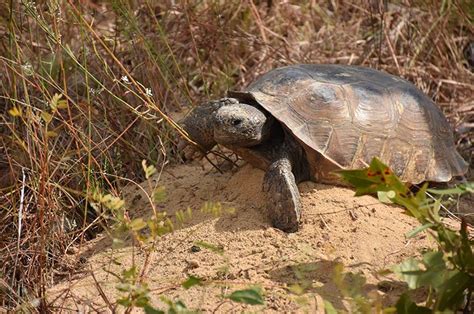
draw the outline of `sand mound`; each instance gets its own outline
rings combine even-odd
[[[353,197],[353,190],[308,182],[300,184],[303,204],[303,226],[297,233],[287,234],[272,228],[264,212],[264,202],[261,190],[263,172],[248,165],[222,174],[199,162],[188,165],[182,165],[165,168],[158,182],[166,187],[167,198],[160,206],[173,218],[174,210],[193,209],[193,216],[174,232],[165,236],[159,241],[148,262],[147,282],[152,290],[153,304],[160,305],[159,295],[181,300],[191,309],[222,312],[246,310],[275,312],[304,310],[311,311],[321,310],[321,297],[332,302],[336,308],[344,309],[347,305],[340,301],[340,293],[332,281],[334,267],[339,262],[345,263],[346,271],[362,273],[369,279],[363,290],[377,294],[388,304],[400,293],[401,283],[391,278],[377,277],[377,272],[415,254],[421,248],[430,246],[429,238],[422,234],[411,240],[405,239],[405,233],[413,229],[417,224],[415,220],[403,214],[400,208],[381,204],[373,197]],[[144,262],[144,253],[130,246],[112,251],[110,241],[104,236],[93,241],[80,254],[86,261],[82,270],[68,280],[53,287],[50,292],[51,300],[60,295],[54,305],[72,309],[93,310],[106,310],[105,303],[100,296],[95,281],[99,283],[105,295],[114,302],[120,294],[115,287],[118,281],[112,273],[118,274],[134,262],[141,268]],[[264,289],[266,306],[249,307],[223,300],[221,296],[252,284],[258,284]],[[127,192],[127,203],[131,204],[133,216],[148,216],[151,211],[138,187],[131,187]],[[205,201],[220,202],[224,212],[218,217],[199,211]],[[190,275],[205,279],[208,284],[186,290],[179,285]],[[223,255],[206,249],[197,250],[194,246],[197,241],[203,241],[223,248]],[[290,286],[303,280],[309,285],[301,296],[288,292]],[[373,284],[381,280],[388,280],[381,287]],[[147,190],[150,182],[146,182],[141,185]],[[234,208],[236,212],[229,212],[227,208]]]

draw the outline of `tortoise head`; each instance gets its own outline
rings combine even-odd
[[[257,145],[269,138],[272,124],[273,126],[274,118],[264,111],[255,106],[236,102],[236,103],[220,107],[214,114],[214,140],[218,143],[224,145],[230,145],[242,147],[249,147]]]

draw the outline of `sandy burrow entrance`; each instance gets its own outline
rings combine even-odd
[[[204,163],[196,161],[191,164],[166,167],[158,182],[166,188],[167,198],[159,207],[173,217],[176,210],[193,209],[193,216],[174,232],[162,237],[152,254],[146,278],[151,290],[153,304],[164,307],[158,295],[164,295],[173,300],[180,299],[188,308],[206,311],[228,312],[253,311],[278,312],[321,311],[322,299],[331,301],[336,308],[348,310],[347,303],[340,300],[340,293],[332,280],[335,264],[343,262],[346,271],[364,274],[368,280],[363,292],[379,295],[386,305],[393,302],[405,286],[394,277],[379,276],[377,272],[416,254],[422,248],[434,247],[429,235],[421,234],[410,240],[404,235],[418,225],[414,219],[403,214],[399,207],[383,205],[371,196],[354,197],[354,190],[308,182],[300,184],[303,206],[303,225],[297,233],[286,234],[272,227],[264,213],[264,200],[261,190],[263,172],[248,165],[221,174]],[[112,302],[121,295],[115,288],[118,281],[111,273],[119,273],[134,263],[140,268],[143,263],[143,253],[131,246],[112,250],[110,240],[101,235],[79,253],[87,261],[76,274],[51,288],[49,294],[55,305],[64,309],[107,310],[94,281],[99,283],[103,292]],[[228,301],[223,302],[222,295],[255,284],[264,290],[265,306],[246,306]],[[125,193],[128,206],[135,217],[150,216],[150,208],[139,188],[131,186]],[[218,217],[199,211],[206,201],[220,202],[224,212]],[[207,284],[186,290],[179,285],[190,275],[205,279]],[[196,250],[193,246],[198,240],[224,248],[222,255],[207,249]],[[303,280],[306,288],[302,296],[289,292],[289,287]],[[142,184],[148,190],[149,181]],[[234,212],[225,209],[234,208]]]

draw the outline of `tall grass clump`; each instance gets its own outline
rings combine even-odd
[[[10,309],[34,306],[41,310],[48,309],[45,293],[48,286],[66,276],[80,264],[74,253],[81,250],[83,243],[107,226],[110,217],[90,206],[94,195],[119,196],[126,181],[138,182],[144,179],[141,160],[159,167],[176,160],[175,138],[181,131],[172,118],[176,113],[211,98],[222,97],[227,89],[239,89],[273,67],[295,63],[336,63],[366,65],[408,78],[439,103],[456,129],[459,148],[470,163],[473,157],[472,140],[473,97],[472,73],[464,59],[463,50],[473,37],[473,12],[469,0],[413,1],[410,7],[402,1],[311,1],[299,4],[274,1],[192,1],[58,0],[20,1],[8,0],[0,3],[0,240],[1,306]]]

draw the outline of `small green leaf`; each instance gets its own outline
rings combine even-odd
[[[135,219],[134,219],[130,222],[129,226],[132,231],[139,231],[143,229],[147,226],[147,223],[142,219],[144,218],[137,218]]]
[[[264,304],[264,301],[262,296],[260,290],[256,288],[240,290],[235,291],[228,296],[226,297],[229,299],[236,302],[248,304],[253,305],[260,305]]]
[[[443,252],[439,251],[431,251],[433,252],[428,252],[423,255],[423,263],[426,269],[419,278],[419,285],[430,286],[436,289],[445,281],[447,273],[446,270],[446,264],[443,258]]]
[[[143,308],[145,313],[148,314],[165,314],[165,312],[161,310],[157,309],[156,309],[150,305],[145,305]]]
[[[189,206],[187,209],[188,210],[178,210],[176,213],[176,218],[179,223],[182,224],[187,220],[192,218],[192,210]]]
[[[160,186],[155,189],[154,188],[153,194],[153,198],[156,203],[158,203],[163,202],[166,198],[166,190],[164,186]]]
[[[130,307],[132,304],[131,300],[129,298],[125,297],[119,299],[118,298],[117,303],[125,307]]]
[[[380,201],[384,203],[393,203],[392,199],[395,198],[396,194],[393,190],[389,190],[391,191],[377,191],[377,196],[379,200]]]
[[[117,210],[123,207],[125,203],[125,202],[118,197],[116,197],[110,194],[108,194],[104,196],[100,195],[98,197],[101,203],[106,207],[113,210]]]
[[[216,217],[218,217],[222,215],[222,204],[218,202],[205,202],[201,209],[201,212],[205,213],[209,213],[215,216]]]
[[[291,284],[288,288],[288,290],[292,293],[296,295],[303,295],[305,292],[305,290],[303,286],[297,283],[295,284]]]
[[[131,285],[127,283],[120,283],[116,285],[116,289],[122,292],[129,292],[131,289]]]
[[[223,254],[224,253],[224,249],[220,246],[213,245],[213,244],[202,241],[196,241],[195,244],[196,245],[202,248],[208,249],[214,252],[219,254]]]
[[[334,307],[329,301],[325,300],[324,301],[324,309],[326,314],[338,314],[337,310]]]
[[[41,113],[41,117],[48,125],[52,120],[52,115],[45,111],[44,111],[42,112]]]
[[[122,274],[123,278],[127,280],[134,279],[136,277],[137,273],[137,268],[134,266],[127,270],[123,270]]]
[[[67,100],[59,100],[57,104],[57,109],[64,109],[68,108],[68,104]]]
[[[350,285],[349,283],[346,288],[348,293],[350,297],[354,298],[359,297],[362,295],[364,287],[366,284],[366,280],[367,280],[362,274],[356,273],[350,273],[350,272],[346,274],[346,280],[350,281]]]
[[[412,238],[415,236],[419,233],[423,231],[432,227],[436,226],[436,224],[432,223],[428,223],[417,227],[406,234],[407,239],[408,238]]]
[[[438,241],[444,251],[453,253],[457,251],[458,246],[461,239],[457,232],[454,231],[447,228],[439,228],[438,231]]]
[[[400,181],[398,177],[383,163],[378,158],[373,158],[368,168],[357,170],[340,170],[336,172],[347,182],[356,187],[356,196],[368,194],[374,194],[379,191],[388,191],[393,190],[397,195],[408,195],[409,190],[404,183]]]
[[[438,304],[438,309],[442,311],[448,309],[456,311],[460,307],[462,302],[464,298],[464,291],[468,288],[473,286],[474,279],[466,273],[461,272],[456,270],[450,272],[448,280],[445,279],[437,291],[439,295]]]
[[[438,251],[424,253],[422,261],[418,261],[412,258],[410,258],[393,267],[393,271],[403,279],[408,285],[410,289],[415,289],[424,286],[436,289],[443,284],[448,275],[445,262],[443,258],[443,252]],[[423,269],[419,266],[423,264]]]
[[[462,268],[470,269],[469,273],[474,276],[474,255],[473,250],[474,246],[474,242],[468,238],[470,237],[466,219],[462,219],[460,232],[461,238],[461,242],[458,259],[461,261],[458,263],[466,266]]]
[[[188,313],[186,314],[193,313],[195,312],[188,310],[183,302],[179,300],[175,302],[172,301],[161,295],[160,300],[163,302],[167,304],[169,308],[167,312],[169,314]]]
[[[404,295],[401,295],[397,303],[396,304],[396,312],[399,314],[413,314],[411,313],[423,314],[425,313],[428,314],[433,312],[428,308],[420,306],[413,302],[407,294],[402,294]]]
[[[202,279],[199,278],[194,276],[189,276],[187,280],[182,283],[182,286],[186,289],[188,289],[192,287],[193,286],[197,285],[201,285]]]
[[[56,94],[58,93],[54,94],[49,104],[52,110],[55,111],[57,107],[57,104],[60,99],[62,96],[62,94]]]
[[[152,165],[148,166],[146,160],[142,160],[142,167],[145,173],[146,180],[147,179],[148,179],[157,171],[155,167]]]
[[[189,310],[188,310],[184,303],[182,301],[178,300],[168,309],[168,314],[177,314],[181,313],[186,314],[191,314],[196,312]]]
[[[393,272],[400,276],[408,285],[410,289],[415,289],[419,287],[419,278],[422,272],[419,266],[419,262],[413,258],[410,258],[393,267]]]
[[[8,110],[8,112],[9,114],[14,117],[21,117],[22,115],[22,109],[19,107],[15,106]]]
[[[456,187],[447,189],[428,189],[428,192],[439,195],[452,195],[468,193],[474,193],[474,182],[468,182],[457,185]]]
[[[117,238],[113,238],[112,243],[112,248],[116,249],[124,247],[125,243],[122,239]]]
[[[174,228],[173,224],[170,219],[166,217],[163,213],[159,213],[160,215],[158,217],[150,219],[147,221],[148,226],[150,229],[151,235],[156,238],[172,231]]]

